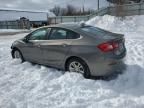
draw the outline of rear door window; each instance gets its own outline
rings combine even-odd
[[[69,30],[67,33],[67,39],[75,39],[80,38],[80,35],[77,33]]]
[[[49,40],[53,40],[66,39],[67,35],[67,31],[62,29],[54,28],[53,28],[50,34],[49,39]]]
[[[61,28],[52,28],[51,32],[49,36],[49,40],[54,40],[67,39],[76,39],[80,37],[81,36],[77,33],[73,32],[73,31]]]

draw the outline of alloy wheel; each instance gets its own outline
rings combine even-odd
[[[76,61],[74,61],[70,63],[69,67],[69,71],[72,72],[76,72],[84,74],[85,70],[84,72],[84,68],[82,64]]]

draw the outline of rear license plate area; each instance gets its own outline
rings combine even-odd
[[[119,55],[124,52],[124,42],[125,41],[121,40],[119,41],[118,42],[119,46],[114,52],[114,54]]]

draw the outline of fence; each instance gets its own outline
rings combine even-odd
[[[30,29],[30,22],[29,21],[25,21],[17,20],[15,21],[0,21],[0,29]]]
[[[117,8],[121,8],[122,9],[120,13],[119,14],[123,16],[139,15],[144,15],[144,3],[136,3],[134,4],[120,5],[116,7],[114,6],[109,7],[109,11],[108,14],[115,16],[117,16],[118,15],[117,10]]]
[[[133,4],[122,5],[114,6],[110,6],[105,8],[99,9],[101,10],[96,11],[93,13],[89,15],[83,16],[60,16],[49,18],[49,24],[54,24],[68,22],[73,22],[86,21],[96,16],[101,16],[107,14],[114,16],[118,16],[118,13],[117,9],[120,8],[122,9],[120,13],[119,14],[120,15],[124,16],[139,15],[144,15],[144,3],[137,3]]]
[[[97,15],[99,16],[104,15],[107,13],[108,13],[108,8],[104,8],[100,9],[100,10],[93,13],[89,15],[81,16],[61,16],[53,17],[49,18],[49,24],[54,24],[68,22],[75,22],[86,21],[93,17]]]
[[[89,20],[89,15],[85,16],[61,16],[50,18],[49,19],[49,24],[54,24],[66,22],[78,22],[83,20],[84,21]]]
[[[0,21],[0,29],[18,29],[19,27],[17,22],[15,21]]]
[[[101,16],[107,14],[115,16],[119,15],[118,14],[118,13],[117,9],[120,8],[122,9],[119,14],[123,16],[138,15],[144,15],[144,3],[137,3],[135,4],[120,5],[118,6],[110,6],[105,8],[101,8],[100,10],[94,12],[89,15],[83,16],[60,16],[48,18],[48,23],[50,24],[54,24],[68,22],[73,22],[86,21],[96,16]],[[22,21],[18,20],[16,21],[0,21],[0,29],[29,29],[30,27],[30,22],[28,22],[24,23],[22,19]]]

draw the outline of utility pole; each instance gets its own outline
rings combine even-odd
[[[99,4],[100,3],[99,0],[97,0],[97,9],[98,11],[100,7]]]
[[[85,0],[83,0],[83,7],[82,10],[84,14],[85,8]]]
[[[49,11],[45,14],[47,14],[47,25],[49,25],[49,21],[50,23],[49,18]]]

